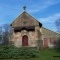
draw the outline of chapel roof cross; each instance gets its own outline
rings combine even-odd
[[[24,11],[26,11],[26,6],[23,7]]]

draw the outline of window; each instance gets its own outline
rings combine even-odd
[[[54,44],[54,40],[56,40],[54,38],[50,38],[50,43],[53,44]]]

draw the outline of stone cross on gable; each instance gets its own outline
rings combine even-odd
[[[26,6],[23,7],[24,11],[26,11]]]

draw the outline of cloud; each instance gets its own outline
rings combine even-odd
[[[37,1],[36,4],[32,3],[28,11],[28,12],[33,13],[44,11],[45,9],[51,6],[60,2],[59,0],[41,0],[43,1],[39,0],[41,1]],[[36,0],[35,0],[35,1],[36,1]]]
[[[30,13],[33,13],[42,12],[47,8],[51,6],[60,2],[59,0],[37,0],[39,1],[35,0],[28,0],[30,1],[24,0],[19,0],[13,1],[15,0],[9,0],[11,1],[5,0],[7,1],[3,3],[3,0],[1,4],[1,0],[0,2],[0,7],[3,7],[1,8],[3,9],[0,8],[0,11],[4,10],[8,11],[6,10],[11,11],[12,10],[16,11],[17,10],[22,11],[22,9],[21,9],[23,5],[26,5],[28,9],[26,10]]]
[[[53,22],[58,19],[60,18],[60,13],[56,13],[58,14],[55,14],[51,16],[44,18],[40,18],[38,19],[44,23]]]
[[[15,18],[13,17],[16,17],[22,10],[22,6],[25,5],[27,6],[27,11],[30,13],[35,13],[39,12],[37,13],[42,12],[45,10],[47,10],[45,9],[51,6],[60,2],[60,0],[37,0],[39,1],[35,0],[28,0],[30,1],[26,0],[15,0],[17,1],[13,0],[8,0],[10,1],[6,0],[6,1],[1,0],[0,3],[0,25],[11,21]],[[39,21],[40,19],[43,24],[44,25],[48,27],[48,24],[50,28],[52,24],[52,22],[56,21],[53,19],[57,19],[57,18],[60,14],[60,13],[58,14],[57,14],[50,16],[46,18],[39,18]],[[2,2],[1,3],[1,1],[2,1]],[[55,16],[56,16],[56,17],[55,18]],[[50,21],[51,20],[53,21]],[[50,23],[51,23],[51,24],[50,25]]]
[[[38,20],[42,23],[44,27],[46,27],[51,30],[56,31],[57,30],[55,25],[55,21],[59,19],[60,17],[60,13],[56,13],[58,14],[55,14],[51,16],[44,18],[39,18]]]

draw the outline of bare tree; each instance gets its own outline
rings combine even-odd
[[[60,19],[59,19],[55,21],[55,23],[58,33],[60,33]]]
[[[55,21],[55,23],[57,30],[59,34],[59,36],[57,40],[55,42],[55,46],[56,48],[60,48],[60,19],[59,19]]]
[[[3,33],[1,25],[0,27],[0,44],[2,44],[3,40]]]
[[[9,41],[10,34],[11,32],[11,28],[9,24],[4,24],[3,27],[3,36],[4,44],[8,45]]]

